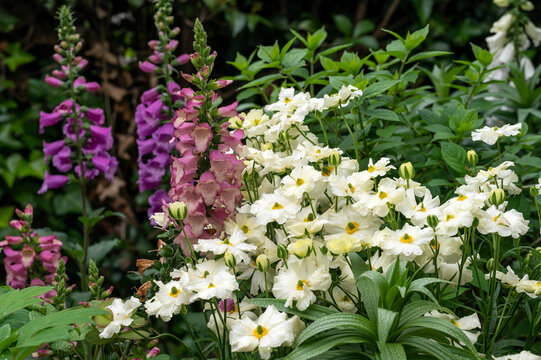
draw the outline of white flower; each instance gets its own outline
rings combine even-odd
[[[232,234],[238,226],[246,236],[249,241],[258,245],[262,244],[265,237],[266,227],[257,223],[256,218],[248,213],[242,213],[238,212],[235,217],[235,222],[229,221],[225,221],[225,227],[226,233]]]
[[[218,261],[214,260],[207,260],[197,264],[195,269],[189,269],[188,272],[190,280],[187,288],[195,294],[190,297],[191,302],[201,299],[204,300],[208,300],[215,297],[219,299],[224,299],[233,297],[233,292],[239,288],[234,275],[229,272],[229,269],[222,260]]]
[[[515,17],[509,13],[504,14],[500,19],[493,23],[492,28],[491,26],[490,32],[495,33],[502,32],[506,33],[515,20]]]
[[[189,304],[190,292],[186,290],[186,286],[189,281],[188,274],[184,271],[180,270],[175,272],[175,276],[177,276],[180,280],[173,280],[166,284],[164,284],[160,281],[155,281],[155,282],[159,289],[151,299],[145,303],[145,310],[150,315],[154,315],[161,318],[165,322],[171,320],[172,316],[179,313],[183,304]]]
[[[393,231],[387,228],[386,228],[379,232],[380,239],[378,246],[386,252],[395,255],[403,255],[406,257],[411,258],[415,256],[419,256],[423,254],[422,246],[427,244],[434,238],[434,234],[431,228],[426,228],[422,229],[418,227],[405,224],[403,228],[399,230]]]
[[[472,140],[477,141],[482,141],[489,145],[493,145],[502,137],[514,136],[520,133],[523,124],[519,123],[514,125],[506,124],[501,127],[496,126],[492,127],[486,126],[480,129],[476,130],[472,132]]]
[[[163,226],[165,217],[165,213],[163,212],[156,212],[158,213],[154,213],[151,217],[150,215],[150,219],[155,221],[158,226],[161,227]]]
[[[141,302],[136,298],[132,296],[130,299],[125,302],[120,299],[116,298],[114,299],[112,304],[106,307],[111,312],[113,316],[113,320],[100,332],[99,337],[102,338],[111,338],[115,334],[119,333],[122,328],[130,325],[133,321],[132,315],[137,308],[141,305]]]
[[[541,360],[541,356],[536,355],[528,351],[524,350],[518,354],[509,355],[505,355],[500,357],[494,357],[494,360]]]
[[[321,173],[309,165],[304,165],[306,166],[297,167],[292,171],[290,175],[285,176],[282,180],[282,186],[281,191],[284,196],[289,197],[292,201],[297,201],[302,198],[305,192],[310,195],[317,189],[321,190]]]
[[[248,317],[244,317],[234,322],[229,335],[232,352],[250,352],[258,348],[261,358],[266,360],[270,358],[272,349],[281,346],[292,346],[295,339],[305,327],[303,322],[297,316],[287,319],[287,315],[278,311],[275,307],[270,305],[260,317],[254,320]]]
[[[370,175],[372,178],[385,175],[389,170],[394,169],[396,168],[392,165],[388,165],[390,161],[390,159],[386,157],[382,157],[375,163],[373,163],[373,161],[370,157],[368,167],[367,171]]]
[[[313,234],[318,232],[322,229],[325,224],[329,223],[329,221],[318,215],[314,215],[310,206],[308,206],[300,211],[295,217],[290,219],[286,222],[285,227],[288,233],[292,236],[298,237],[299,236],[304,236],[306,231],[310,234]]]
[[[301,209],[300,204],[292,201],[282,195],[278,189],[272,194],[263,194],[259,200],[255,201],[251,208],[252,213],[256,215],[258,223],[262,225],[266,225],[270,222],[275,221],[280,224],[284,224],[289,218],[293,218]]]
[[[424,197],[421,202],[417,203],[413,189],[408,189],[402,201],[396,205],[396,210],[401,212],[405,217],[411,219],[412,223],[418,226],[425,225],[428,215],[438,215],[440,202],[438,195],[433,198],[431,192],[427,189],[425,189]]]
[[[360,199],[354,206],[356,208],[368,207],[374,215],[381,217],[385,217],[389,211],[388,203],[395,204],[395,205],[401,202],[405,194],[404,188],[397,188],[395,180],[388,178],[382,178],[378,185],[377,193],[372,194]]]
[[[426,316],[435,317],[449,321],[464,332],[464,333],[473,344],[475,344],[481,332],[471,332],[468,330],[481,329],[481,326],[478,315],[475,313],[471,315],[464,317],[460,318],[444,313],[434,310],[424,315]]]
[[[257,246],[247,243],[246,244],[247,237],[243,231],[237,227],[234,230],[230,237],[223,239],[199,239],[199,243],[194,245],[194,250],[205,252],[211,252],[217,255],[225,254],[227,252],[234,256],[237,263],[243,262],[248,264],[250,260],[249,254],[254,252],[257,250]]]
[[[537,27],[530,21],[528,21],[528,22],[524,27],[525,30],[528,35],[532,40],[532,41],[536,47],[540,45],[541,39],[541,28]]]
[[[275,282],[272,291],[276,298],[282,299],[286,300],[285,306],[290,307],[293,305],[293,301],[296,301],[296,306],[299,310],[303,311],[317,299],[312,291],[327,290],[331,284],[331,277],[326,266],[319,266],[312,259],[306,258],[298,261],[288,261],[288,267],[282,267],[275,278]]]
[[[485,211],[479,211],[477,217],[479,220],[478,230],[481,234],[498,233],[500,236],[505,237],[511,236],[516,238],[527,233],[529,221],[524,219],[523,214],[514,209],[504,212],[493,205]]]
[[[515,273],[510,266],[507,266],[507,272],[506,274],[502,273],[504,272],[496,271],[496,279],[500,280],[503,284],[509,285],[514,287],[519,283],[520,279]],[[485,279],[489,280],[493,272],[489,272],[491,273],[485,275]]]

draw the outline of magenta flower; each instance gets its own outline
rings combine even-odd
[[[69,179],[68,176],[62,175],[50,175],[48,171],[47,170],[44,176],[44,181],[41,187],[38,192],[38,194],[42,194],[49,190],[59,188],[63,186],[67,183]]]

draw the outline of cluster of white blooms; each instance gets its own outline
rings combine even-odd
[[[541,297],[541,280],[530,280],[528,274],[524,275],[522,278],[518,277],[509,265],[507,268],[507,274],[496,270],[496,277],[500,282],[504,284],[515,288],[518,293],[524,293],[532,298]],[[489,279],[491,276],[491,274],[486,274],[485,278]]]
[[[481,332],[471,332],[471,330],[480,329],[481,326],[478,315],[475,313],[471,315],[460,318],[458,318],[452,315],[434,310],[424,315],[426,316],[435,317],[447,320],[463,331],[470,341],[474,344],[476,343],[479,336]]]
[[[541,42],[541,29],[533,24],[529,19],[525,25],[519,25],[518,28],[522,31],[518,37],[518,49],[515,48],[516,45],[510,35],[515,23],[519,20],[509,11],[493,24],[489,32],[494,34],[486,38],[486,40],[489,50],[494,56],[491,67],[496,67],[507,64],[514,61],[517,57],[517,51],[521,52],[527,50],[530,46],[530,38],[536,48]],[[518,59],[527,79],[534,75],[534,67],[531,61],[528,57],[519,54]],[[506,80],[508,76],[508,70],[505,68],[494,71],[491,75],[491,79],[498,80]],[[505,4],[499,4],[503,7],[509,6],[509,3]],[[533,3],[531,9],[533,9]]]
[[[113,301],[111,305],[106,307],[112,315],[112,320],[105,328],[101,329],[99,336],[101,338],[111,338],[115,334],[119,333],[121,329],[132,324],[133,320],[132,316],[141,303],[138,299],[132,296],[130,299],[124,302],[123,300],[116,298]]]
[[[234,217],[225,223],[225,232],[210,239],[200,239],[193,247],[205,257],[171,273],[172,280],[166,284],[155,280],[158,290],[144,305],[147,313],[168,321],[186,305],[200,300],[205,303],[205,309],[212,312],[207,325],[218,335],[227,330],[232,351],[237,352],[259,351],[261,358],[269,359],[273,347],[291,346],[305,325],[298,317],[289,317],[270,305],[265,311],[244,300],[263,293],[285,301],[285,306],[305,310],[321,297],[343,312],[357,312],[360,299],[353,274],[346,257],[348,252],[364,252],[370,255],[367,262],[371,269],[385,271],[397,259],[415,262],[429,273],[437,273],[439,278],[463,284],[473,278],[468,267],[472,259],[463,256],[461,248],[466,231],[477,220],[479,233],[517,237],[526,233],[529,224],[518,211],[506,209],[508,203],[503,200],[496,205],[490,199],[495,189],[512,195],[520,193],[517,175],[509,168],[513,165],[510,161],[464,178],[465,184],[457,188],[454,196],[443,203],[425,187],[412,179],[414,168],[404,171],[411,176],[393,177],[392,172],[396,169],[389,158],[369,159],[366,169],[360,169],[358,161],[344,156],[341,150],[319,144],[317,138],[304,123],[306,115],[347,105],[354,98],[363,94],[353,86],[344,87],[336,95],[313,99],[308,93],[295,93],[294,89],[281,89],[278,101],[262,110],[252,110],[229,122],[245,130],[247,144],[243,150],[246,166],[243,175],[243,203]],[[460,319],[434,312],[428,316],[443,317],[456,323],[474,343],[479,334],[470,331],[481,327],[475,315]],[[240,282],[248,284],[250,292],[240,299]]]
[[[502,137],[514,136],[519,134],[522,127],[522,123],[518,123],[513,125],[507,124],[500,127],[496,126],[486,126],[480,129],[478,129],[472,132],[472,140],[477,141],[482,141],[489,145],[494,145]]]

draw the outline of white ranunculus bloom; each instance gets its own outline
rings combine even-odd
[[[275,221],[280,224],[284,224],[288,219],[293,218],[301,209],[299,202],[294,202],[283,196],[279,190],[276,190],[273,194],[263,194],[260,199],[254,202],[251,207],[252,213],[256,215],[257,220],[260,225],[265,225],[273,221]]]
[[[309,258],[305,258],[297,261],[288,261],[288,267],[283,267],[278,271],[272,291],[276,298],[287,300],[285,305],[289,307],[293,306],[293,301],[296,301],[296,307],[302,311],[315,301],[316,297],[313,291],[326,290],[331,286],[331,275],[329,274],[328,267],[320,265],[318,266],[315,261]]]
[[[434,231],[430,228],[422,228],[405,224],[402,229],[394,231],[386,228],[381,231],[382,236],[378,246],[386,252],[395,255],[403,255],[404,259],[409,258],[411,259],[417,256],[423,255],[423,251],[422,247],[430,242],[434,237]]]
[[[190,268],[188,271],[189,279],[189,283],[187,289],[194,293],[190,298],[191,302],[202,299],[203,300],[208,300],[213,298],[224,299],[233,297],[233,292],[239,288],[238,284],[233,274],[231,274],[223,259],[218,260],[204,260],[196,265],[195,269]]]
[[[250,352],[258,348],[261,359],[269,359],[271,356],[272,349],[282,346],[292,346],[296,338],[305,327],[304,323],[296,316],[288,319],[286,314],[278,311],[275,307],[271,305],[255,320],[249,317],[244,317],[233,322],[229,335],[232,352]]]
[[[155,281],[155,282],[159,289],[151,299],[145,303],[145,309],[147,314],[156,316],[167,322],[167,321],[171,320],[172,316],[179,313],[183,304],[189,304],[191,293],[186,290],[186,286],[189,281],[188,274],[183,270],[178,270],[172,273],[179,280],[173,280],[164,285],[162,281]]]
[[[498,233],[500,236],[504,237],[513,236],[511,237],[516,238],[527,233],[528,229],[528,225],[529,221],[525,220],[522,214],[514,209],[507,211],[504,208],[500,209],[493,205],[485,211],[478,211],[477,217],[479,220],[478,230],[481,234]]]
[[[132,296],[130,299],[125,302],[123,300],[116,298],[114,299],[112,304],[106,307],[113,315],[113,320],[100,332],[99,337],[102,338],[111,338],[115,334],[119,333],[122,328],[128,326],[133,322],[133,318],[131,317],[135,311],[142,303],[136,298]]]
[[[249,255],[257,250],[257,246],[250,244],[246,242],[247,238],[246,234],[241,229],[236,227],[230,237],[223,239],[199,239],[198,244],[193,245],[195,250],[205,252],[211,252],[216,255],[220,255],[228,252],[234,256],[237,263],[243,262],[245,263],[249,263],[250,259]]]
[[[481,329],[481,324],[478,317],[477,313],[467,316],[460,318],[444,313],[434,310],[424,315],[426,316],[435,317],[449,321],[464,332],[464,333],[473,344],[475,344],[481,332],[472,332],[469,330]]]
[[[494,360],[541,360],[541,356],[536,355],[528,351],[525,350],[517,354],[507,355],[506,355],[499,357],[494,357]]]

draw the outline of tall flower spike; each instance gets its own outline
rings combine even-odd
[[[155,191],[149,197],[149,216],[160,210],[163,201],[169,202],[170,198],[165,193],[163,180],[171,162],[170,153],[174,147],[176,141],[173,137],[173,127],[171,123],[175,110],[184,98],[179,85],[172,80],[174,74],[178,72],[177,67],[188,62],[190,58],[185,54],[177,57],[174,53],[178,45],[178,41],[173,39],[181,30],[177,27],[172,27],[173,22],[171,0],[160,0],[156,3],[154,19],[157,31],[158,39],[149,41],[148,46],[153,52],[147,59],[139,64],[140,69],[144,72],[157,74],[161,84],[143,93],[141,97],[141,102],[137,107],[135,115],[138,138],[137,142],[139,153],[138,159],[139,165],[139,176],[138,185],[141,192],[149,190]]]
[[[65,174],[73,169],[84,185],[85,179],[92,179],[101,172],[111,182],[117,167],[117,160],[108,153],[113,144],[113,140],[110,127],[103,127],[104,119],[103,110],[98,108],[89,108],[80,104],[81,96],[84,92],[95,92],[101,88],[97,82],[88,82],[80,73],[87,66],[87,61],[78,55],[83,45],[80,35],[75,32],[74,19],[72,14],[67,6],[62,6],[59,11],[58,16],[60,23],[58,30],[59,44],[54,46],[55,52],[53,59],[58,63],[59,69],[52,70],[52,76],[46,75],[45,80],[50,86],[63,88],[69,94],[68,98],[55,107],[52,113],[40,112],[40,133],[44,133],[45,129],[63,122],[62,128],[65,139],[52,142],[43,142],[45,158],[51,160],[52,165],[59,172]],[[44,183],[38,193],[43,193],[48,190],[62,187],[69,181],[68,176],[51,174],[49,170],[45,175]]]

